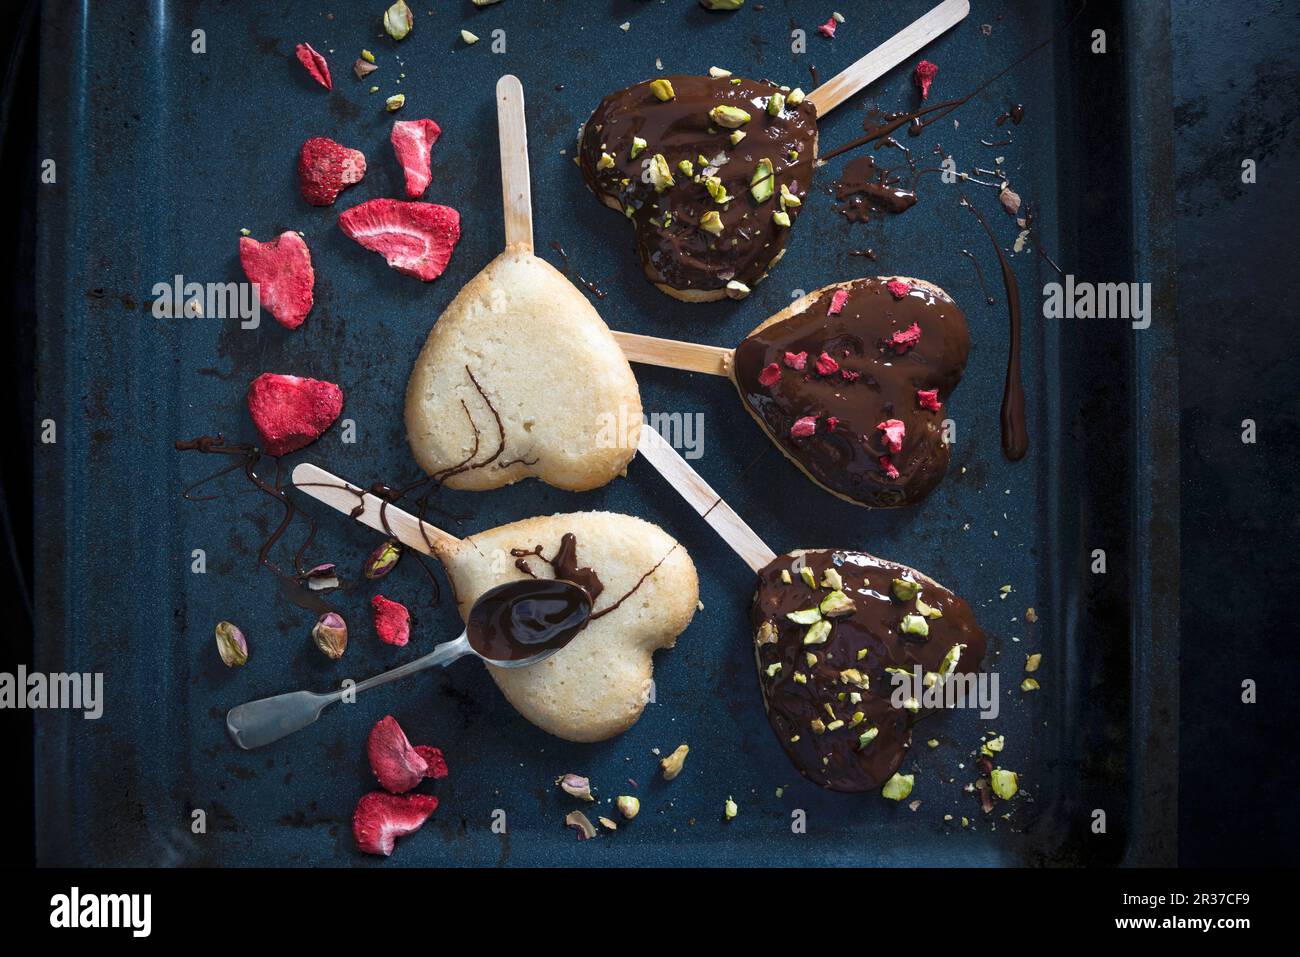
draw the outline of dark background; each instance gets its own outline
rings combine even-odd
[[[1296,151],[1300,146],[1294,105],[1300,101],[1300,22],[1294,2],[1249,4],[1172,3],[1172,20],[1176,187],[1182,465],[1181,596],[1182,603],[1179,824],[1182,865],[1288,864],[1297,834],[1296,708],[1289,682],[1295,661],[1297,508],[1294,496],[1297,390],[1296,304],[1300,283],[1295,264]],[[7,414],[0,418],[0,492],[3,496],[0,591],[5,623],[1,671],[31,660],[31,459],[36,427],[32,414],[33,263],[37,38],[31,3],[23,14],[3,20],[5,98],[0,113],[4,134],[0,163],[6,341],[0,352],[0,384]],[[1,713],[7,771],[8,864],[23,865],[32,861],[29,713]],[[1258,681],[1260,704],[1247,707],[1238,701],[1244,677]],[[1244,158],[1257,161],[1258,183],[1248,186],[1239,181]],[[1257,422],[1257,444],[1240,443],[1241,421]]]

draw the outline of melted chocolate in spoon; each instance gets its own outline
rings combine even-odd
[[[473,605],[467,618],[467,634],[470,645],[476,653],[492,662],[524,662],[560,650],[587,624],[591,617],[592,599],[585,589],[571,582],[556,579],[538,580],[528,579],[504,584],[487,591]]]

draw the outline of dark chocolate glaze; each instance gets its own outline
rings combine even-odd
[[[510,581],[487,591],[474,604],[467,618],[467,634],[470,645],[479,655],[493,661],[520,661],[564,647],[590,620],[593,599],[586,589],[570,581],[557,579]]]
[[[885,278],[868,278],[850,283],[848,298],[838,315],[829,315],[834,286],[816,292],[804,311],[752,333],[734,352],[734,375],[743,399],[772,439],[821,485],[862,505],[892,507],[919,502],[938,484],[946,470],[951,454],[940,433],[944,412],[921,408],[916,391],[938,389],[938,400],[944,404],[961,379],[969,350],[969,333],[963,312],[944,294],[915,284],[901,301],[887,290]],[[900,452],[890,452],[877,425],[887,419],[900,419],[906,427]],[[921,330],[919,342],[902,354],[881,343],[916,323]],[[793,422],[808,415],[817,417],[817,433],[800,439],[790,436]],[[824,352],[857,379],[849,380],[839,371],[825,376],[816,371],[816,359]],[[772,386],[761,385],[758,375],[772,363],[777,363],[782,377]],[[806,367],[800,372],[784,363],[786,353],[807,352]],[[899,476],[891,480],[879,459],[886,454]]]
[[[577,584],[587,592],[593,603],[602,593],[605,587],[593,569],[579,565],[577,558],[577,541],[574,533],[564,533],[555,556],[548,559],[542,553],[542,545],[537,545],[534,550],[511,549],[511,555],[516,559],[515,564],[518,569],[534,578],[537,577],[528,565],[528,558],[535,556],[550,565],[556,578]]]
[[[836,197],[842,204],[835,209],[851,222],[868,223],[872,214],[882,212],[897,215],[911,208],[918,201],[915,189],[901,185],[900,177],[877,164],[872,154],[866,154],[849,161],[840,177],[835,183]]]
[[[894,689],[887,667],[938,672],[946,655],[957,643],[965,646],[957,659],[956,674],[976,673],[986,651],[986,639],[965,601],[909,568],[859,552],[819,550],[781,556],[761,570],[751,612],[760,684],[769,721],[783,749],[798,771],[813,782],[836,791],[855,792],[878,788],[899,769],[910,744],[912,725],[929,712],[894,708],[890,699]],[[828,587],[811,588],[801,579],[798,564],[807,564],[819,584],[833,566],[855,606],[851,615],[835,619],[825,644],[804,645],[807,626],[788,621],[787,614],[815,606],[832,590]],[[900,601],[890,593],[894,578],[911,578],[921,584],[920,598],[943,615],[928,620],[929,634],[924,639],[900,634],[898,627],[904,615],[918,612],[914,600]],[[860,747],[860,735],[874,725],[878,736]],[[790,571],[791,583],[782,582],[781,571]],[[807,653],[816,654],[816,663],[808,664]],[[826,727],[837,719],[845,723],[832,729]]]
[[[807,99],[773,117],[766,112],[767,101],[781,88],[772,83],[738,78],[670,75],[676,98],[660,102],[646,81],[604,98],[585,124],[579,143],[578,161],[586,184],[601,198],[613,200],[634,221],[636,245],[649,280],[680,290],[717,291],[733,279],[753,288],[783,251],[789,229],[773,222],[783,183],[802,200],[806,200],[815,158],[817,127],[815,110]],[[695,176],[700,176],[699,156],[712,162],[721,155],[726,159],[715,171],[733,200],[722,206],[715,202],[705,186],[677,168],[681,160],[692,161]],[[720,104],[743,109],[752,118],[738,128],[746,134],[737,146],[730,142],[731,129],[714,124],[709,111]],[[761,159],[770,159],[775,177],[773,197],[760,204],[750,194],[750,180]],[[644,164],[656,154],[663,154],[676,183],[661,192],[643,178]],[[724,225],[717,237],[699,226],[702,215],[717,210]],[[648,143],[635,159],[631,155],[634,136]],[[602,153],[613,158],[614,166],[597,170]],[[786,210],[793,223],[802,208],[791,206]]]

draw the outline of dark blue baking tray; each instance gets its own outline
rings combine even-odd
[[[576,129],[604,93],[663,71],[701,72],[714,65],[811,89],[810,65],[824,80],[926,10],[931,0],[853,6],[833,42],[814,34],[832,4],[775,0],[712,16],[690,0],[473,4],[418,4],[414,34],[396,46],[380,30],[376,4],[148,3],[45,5],[41,25],[41,156],[56,159],[57,182],[39,189],[37,418],[56,420],[59,440],[35,456],[37,668],[105,673],[105,717],[46,711],[35,716],[37,860],[46,865],[381,865],[352,849],[349,822],[357,798],[371,787],[364,738],[373,720],[392,712],[416,742],[442,745],[451,768],[436,816],[385,865],[967,865],[1173,863],[1177,756],[1177,407],[1168,185],[1170,135],[1167,14],[1142,3],[1090,9],[1055,41],[912,144],[944,147],[966,168],[1002,156],[1015,188],[1038,208],[1045,250],[1080,279],[1152,282],[1156,321],[1141,333],[1118,321],[1045,321],[1037,315],[1051,267],[1029,249],[1012,257],[1023,295],[1031,452],[1017,465],[1002,458],[997,427],[1008,323],[992,248],[953,190],[930,176],[918,207],[891,221],[848,227],[826,193],[844,158],[825,167],[784,262],[747,302],[684,306],[653,291],[642,278],[625,224],[586,194],[571,160]],[[700,570],[702,609],[675,649],[656,656],[657,702],[618,740],[583,746],[552,739],[519,718],[473,662],[381,689],[264,752],[241,753],[224,735],[225,710],[249,698],[366,675],[422,653],[460,628],[450,601],[432,607],[420,570],[407,561],[383,589],[413,605],[417,637],[402,652],[377,646],[365,622],[366,587],[339,597],[355,633],[344,666],[330,665],[309,643],[310,615],[287,603],[253,556],[276,511],[233,481],[221,501],[184,503],[179,491],[217,463],[172,451],[172,440],[216,431],[251,440],[243,394],[260,371],[300,372],[342,383],[359,441],[343,446],[335,432],[299,455],[362,483],[414,474],[401,423],[401,395],[412,359],[441,308],[502,246],[493,84],[506,71],[521,76],[528,102],[538,252],[562,243],[574,267],[609,293],[598,309],[613,328],[728,345],[803,290],[868,272],[911,274],[942,284],[968,312],[974,345],[965,380],[948,407],[959,426],[950,476],[920,509],[861,511],[816,490],[765,440],[722,379],[638,368],[646,411],[703,413],[707,445],[696,467],[775,549],[845,545],[916,565],[968,598],[992,641],[1004,697],[996,723],[966,712],[933,720],[908,760],[919,808],[807,785],[786,762],[763,716],[746,625],[752,575],[643,461],[602,491],[571,495],[533,482],[487,494],[443,493],[439,523],[462,534],[540,513],[603,508],[647,517],[684,542]],[[431,116],[443,126],[427,199],[459,207],[465,233],[445,275],[429,286],[396,274],[337,230],[336,212],[366,198],[401,195],[382,97],[402,90],[407,118]],[[317,267],[316,307],[302,330],[241,330],[233,320],[153,318],[152,286],[178,274],[199,282],[239,281],[239,229],[265,239],[289,227],[305,232]],[[969,19],[925,51],[940,67],[936,95],[963,94],[1067,23],[1075,5],[976,2]],[[309,209],[296,194],[297,147],[316,134],[365,150],[371,172],[332,209]],[[642,815],[615,834],[579,844],[562,820],[577,804],[552,785],[566,771],[588,774],[602,798],[637,793]],[[1019,771],[1023,794],[990,817],[964,789],[983,730],[1006,735],[1001,764]],[[917,96],[905,63],[823,121],[823,152],[858,135],[865,106],[910,109]],[[314,504],[322,530],[310,558],[356,568],[375,536]],[[218,619],[235,619],[250,636],[252,663],[232,672],[217,661],[211,632]],[[292,58],[297,41],[311,42],[332,64],[334,92],[319,89]],[[997,115],[1018,101],[1027,111],[1009,146],[983,147]],[[1017,233],[989,190],[967,187],[1008,250]],[[657,754],[685,741],[692,749],[684,773],[671,785],[656,779]],[[1041,692],[1019,693],[1024,655],[1042,651]],[[362,46],[378,54],[382,71],[359,83],[349,68]],[[964,248],[978,256],[997,304],[986,306]],[[1109,52],[1090,54],[1091,30],[1107,30]],[[1089,573],[1094,548],[1106,549],[1108,574]],[[793,28],[809,32],[807,54],[790,52]],[[194,548],[207,551],[207,575],[190,573]],[[190,833],[193,810],[207,812],[207,834]],[[457,36],[464,26],[485,40],[467,49]],[[738,800],[739,818],[722,822],[726,797]],[[791,833],[794,810],[806,812],[807,833]],[[192,30],[204,30],[206,53],[192,53]],[[495,810],[506,811],[506,834],[491,830]],[[489,48],[495,29],[505,30],[505,53]]]

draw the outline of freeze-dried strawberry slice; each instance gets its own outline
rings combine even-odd
[[[364,177],[367,167],[365,156],[361,151],[345,147],[326,137],[314,137],[307,140],[301,148],[298,166],[301,193],[306,201],[315,206],[327,206],[332,204],[343,189],[358,182]]]
[[[817,27],[817,29],[820,34],[828,38],[834,38],[838,23],[833,15],[827,22]]]
[[[826,352],[822,352],[816,361],[816,370],[820,375],[827,376],[831,375],[838,371],[840,367],[838,362]]]
[[[383,198],[364,202],[340,214],[339,223],[345,234],[366,248],[383,255],[390,266],[398,271],[428,281],[435,279],[445,270],[460,235],[460,216],[454,208],[429,203],[401,201]]]
[[[390,714],[375,724],[368,737],[367,752],[371,768],[380,784],[384,789],[395,794],[405,793],[413,788],[428,775],[428,764],[412,745],[396,720]]]
[[[431,181],[430,150],[440,136],[440,126],[430,119],[395,121],[390,138],[398,160],[404,171],[406,195],[410,198],[419,198],[424,192]]]
[[[766,387],[770,387],[780,380],[781,376],[781,371],[780,366],[775,362],[770,363],[759,373],[758,380],[760,384]]]
[[[281,456],[302,448],[314,441],[335,421],[342,409],[343,393],[339,386],[329,382],[291,375],[264,373],[251,382],[247,395],[249,413],[260,436],[264,450],[274,456]]]
[[[921,330],[919,324],[914,321],[907,329],[895,331],[885,343],[886,347],[892,347],[896,354],[902,355],[917,344],[921,337]]]
[[[431,746],[420,745],[415,746],[415,750],[425,761],[427,765],[426,777],[434,779],[442,779],[448,777],[449,771],[441,749]]]
[[[841,312],[849,297],[849,292],[845,289],[838,289],[833,294],[828,309],[828,315],[836,315]]]
[[[916,396],[919,405],[923,408],[933,411],[938,411],[942,408],[942,404],[938,399],[938,389],[925,390],[917,389]]]
[[[305,67],[311,76],[327,90],[332,90],[332,81],[327,63],[324,57],[307,43],[298,43],[295,49],[295,54],[300,63]]]
[[[366,853],[389,856],[394,849],[396,838],[410,834],[419,829],[438,806],[438,797],[423,794],[395,795],[375,790],[363,796],[358,803],[353,817],[353,834],[358,849]]]
[[[886,446],[893,452],[900,452],[905,434],[905,424],[902,420],[890,418],[877,424],[876,429],[882,432]]]
[[[790,368],[796,370],[802,370],[805,368],[807,359],[807,352],[803,351],[796,353],[787,351],[784,354],[783,360],[785,365]]]
[[[927,99],[933,79],[938,71],[937,65],[927,60],[922,60],[916,66],[914,72],[914,81],[921,91],[921,97],[923,101]]]
[[[371,598],[373,623],[378,637],[386,643],[398,646],[408,645],[410,632],[409,611],[403,604],[389,600],[381,595],[377,594]]]
[[[791,436],[797,438],[808,437],[816,433],[816,416],[804,416],[796,420],[792,425],[790,431]]]
[[[879,465],[887,478],[893,480],[899,478],[900,474],[898,469],[893,464],[889,455],[881,455],[878,460]]]
[[[911,287],[908,283],[901,280],[892,280],[886,283],[886,287],[895,299],[901,299],[908,295]]]
[[[293,231],[285,231],[276,239],[263,243],[248,236],[241,236],[239,246],[241,264],[249,281],[257,285],[260,304],[284,327],[294,329],[300,327],[313,306],[314,273],[309,249],[301,236]]]

